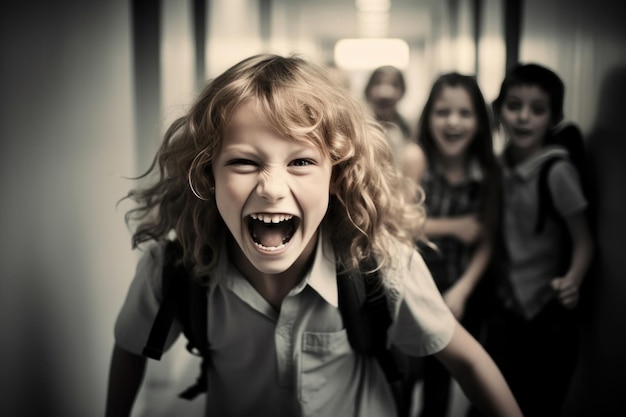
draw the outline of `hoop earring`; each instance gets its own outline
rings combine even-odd
[[[195,156],[193,160],[190,168],[188,172],[188,183],[190,188],[192,192],[197,198],[201,200],[206,201],[209,199],[199,194],[195,189],[192,182],[192,177],[191,175],[193,170],[197,164],[197,161],[198,157],[203,153],[201,152]],[[212,190],[214,190],[214,187],[212,187]]]
[[[199,199],[205,201],[209,200],[208,199],[204,197],[197,192],[196,191],[192,183],[191,176],[189,173],[188,180],[189,186],[193,194]]]

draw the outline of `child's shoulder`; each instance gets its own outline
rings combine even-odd
[[[393,261],[388,267],[384,268],[383,273],[388,307],[393,318],[399,328],[411,327],[416,325],[425,330],[424,334],[437,335],[443,340],[448,340],[454,328],[454,317],[445,303],[424,260],[418,250],[413,246],[399,245]],[[410,336],[411,342],[404,339],[399,344],[412,343],[416,342]]]
[[[567,149],[559,145],[550,145],[544,149],[542,153],[539,157],[538,170],[539,175],[544,174],[550,181],[554,181],[557,178],[569,177],[573,175],[577,175],[577,169],[569,154]]]
[[[531,180],[533,178],[541,175],[551,168],[552,165],[568,160],[568,155],[567,150],[560,146],[556,145],[548,145],[529,156],[519,161],[514,162],[511,156],[511,148],[506,149],[502,156],[502,167],[510,174],[518,175],[527,180]]]
[[[560,196],[569,196],[573,195],[580,196],[584,195],[581,176],[579,171],[575,165],[567,158],[559,158],[544,166],[543,171],[538,177],[540,194],[542,187],[551,189],[550,194]]]
[[[389,264],[387,265],[387,269],[400,270],[408,268],[411,260],[414,255],[420,256],[414,245],[410,245],[395,239],[389,239],[386,245],[388,251],[391,255]]]
[[[161,280],[163,267],[165,260],[165,254],[166,242],[151,242],[144,245],[138,249],[139,253],[139,257],[135,273],[135,279],[147,283],[154,292],[161,293],[162,285]]]
[[[139,252],[139,263],[158,264],[157,266],[162,266],[164,259],[165,250],[167,243],[166,241],[151,241],[144,244],[137,249]]]
[[[392,298],[398,297],[404,290],[406,280],[419,280],[425,277],[431,277],[428,269],[422,257],[415,247],[397,242],[389,244],[390,252],[393,254],[389,263],[382,268],[383,281]]]

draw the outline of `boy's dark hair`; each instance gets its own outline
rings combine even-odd
[[[528,85],[536,85],[546,92],[550,98],[550,106],[553,126],[562,121],[564,114],[563,106],[564,102],[565,87],[563,82],[559,76],[553,71],[541,65],[533,63],[524,64],[519,62],[509,70],[502,83],[498,97],[492,103],[494,114],[498,117],[504,100],[509,91],[513,87]]]

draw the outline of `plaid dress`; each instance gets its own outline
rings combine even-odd
[[[448,183],[443,168],[438,164],[430,165],[422,180],[422,184],[425,194],[425,202],[428,218],[455,217],[479,212],[481,193],[483,186],[483,175],[480,165],[474,159],[469,165],[469,171],[465,182],[453,185]],[[444,292],[452,286],[461,276],[470,261],[474,248],[452,237],[446,236],[429,239],[435,244],[437,250],[420,243],[420,249],[440,292]]]

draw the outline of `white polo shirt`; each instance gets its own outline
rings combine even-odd
[[[218,284],[208,288],[208,335],[211,353],[207,399],[207,415],[230,416],[337,416],[374,417],[395,415],[395,406],[384,376],[375,359],[353,353],[338,308],[338,296],[334,255],[329,243],[319,239],[314,262],[310,271],[283,301],[280,311],[276,311],[226,259],[221,259],[215,273]],[[388,277],[387,294],[394,320],[389,332],[389,342],[405,352],[420,356],[437,352],[449,344],[456,322],[440,295],[420,255],[411,248],[397,248],[395,265],[382,272]],[[143,256],[138,265],[136,274],[116,323],[115,334],[118,346],[136,354],[141,354],[157,312],[161,296],[161,277],[162,247],[155,246]],[[171,346],[180,333],[180,325],[175,322],[166,346]]]

